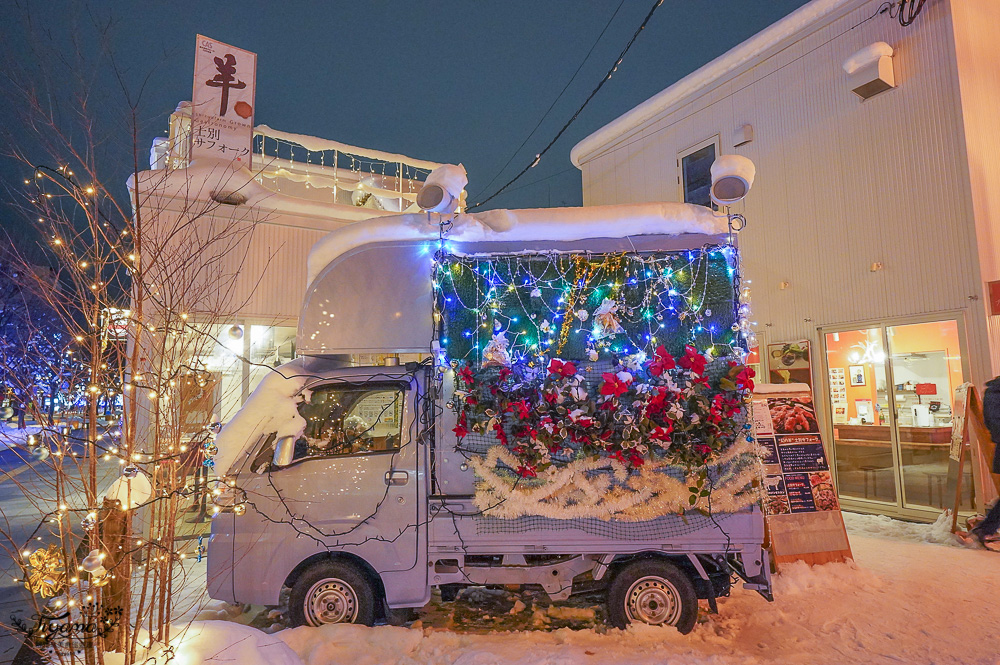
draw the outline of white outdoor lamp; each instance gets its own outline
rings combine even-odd
[[[418,193],[416,199],[416,203],[423,211],[440,213],[450,212],[455,209],[455,199],[445,188],[438,184],[431,183],[424,185]]]
[[[751,160],[743,156],[730,154],[719,156],[713,163],[710,170],[712,182],[710,192],[711,199],[720,206],[729,206],[742,200],[748,193],[752,185],[755,174],[755,166]]]
[[[463,165],[455,165],[445,164],[434,169],[427,177],[416,198],[416,203],[418,207],[427,212],[440,213],[453,213],[462,201],[464,189],[468,182],[467,175]]]

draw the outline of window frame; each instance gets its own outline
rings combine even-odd
[[[721,135],[717,133],[712,136],[700,141],[677,153],[677,173],[678,193],[679,201],[683,203],[689,203],[686,199],[686,187],[683,164],[685,158],[690,156],[698,151],[710,146],[714,146],[715,158],[717,160],[721,153]],[[709,199],[709,203],[706,207],[714,211],[718,211],[718,206]],[[704,205],[700,203],[692,203],[692,205]]]

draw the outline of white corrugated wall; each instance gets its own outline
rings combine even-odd
[[[867,21],[882,3],[875,0],[854,3],[830,22],[773,49],[771,53],[591,155],[582,166],[585,205],[679,199],[677,153],[718,133],[723,151],[744,154],[757,164],[757,177],[744,209],[749,224],[740,236],[746,276],[752,280],[755,316],[765,341],[784,341],[805,338],[818,342],[820,327],[938,313],[964,313],[973,378],[979,384],[991,375],[982,291],[949,2],[928,2],[914,25],[905,29],[886,14]],[[841,63],[855,51],[878,40],[893,45],[897,88],[862,102],[850,91]],[[754,141],[733,149],[733,132],[746,122],[754,126]],[[878,272],[869,271],[874,262],[885,266]],[[981,31],[996,22],[983,21]]]

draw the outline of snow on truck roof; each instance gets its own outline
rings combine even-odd
[[[356,223],[334,231],[315,244],[308,257],[308,284],[300,312],[296,345],[298,354],[317,356],[348,354],[427,352],[433,332],[432,313],[431,258],[439,240],[442,220],[452,222],[446,234],[447,251],[459,254],[505,254],[545,251],[601,253],[631,251],[650,252],[679,251],[719,242],[728,231],[728,219],[705,207],[678,203],[645,203],[641,204],[546,209],[502,210],[444,216],[432,213],[403,214]]]
[[[501,209],[475,213],[458,213],[453,216],[447,238],[449,243],[571,242],[591,239],[654,235],[676,236],[690,234],[714,236],[728,232],[728,219],[706,207],[674,202],[660,202],[601,206],[507,210]],[[449,216],[432,213],[414,213],[377,218],[349,225],[333,231],[315,244],[308,255],[308,284],[312,285],[323,270],[339,257],[357,248],[378,243],[438,240],[441,220]]]

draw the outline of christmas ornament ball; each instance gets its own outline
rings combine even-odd
[[[101,553],[99,549],[95,549],[90,551],[88,555],[82,560],[80,566],[85,572],[94,573],[100,569],[103,569]]]

